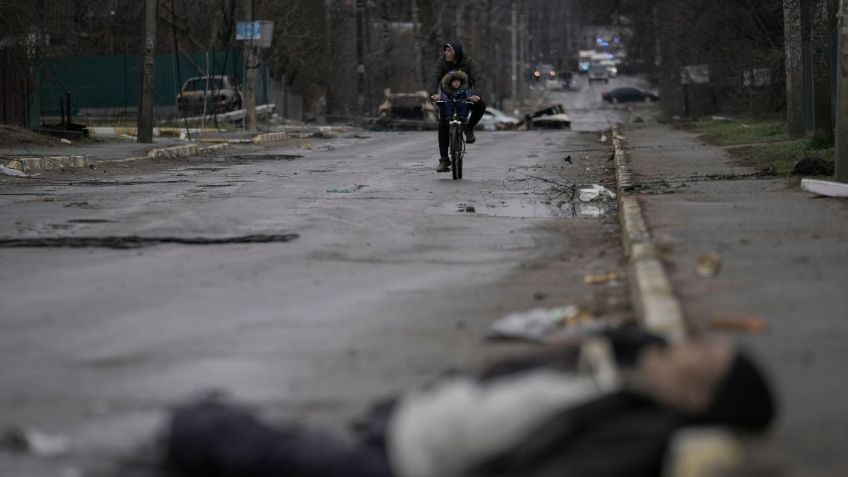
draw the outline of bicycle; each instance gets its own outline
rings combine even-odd
[[[452,175],[454,180],[462,179],[462,168],[465,149],[464,129],[465,119],[459,116],[458,112],[458,104],[472,104],[472,102],[461,99],[451,99],[447,100],[439,100],[435,102],[439,104],[451,101],[454,106],[452,115],[447,120],[449,127],[449,153]]]

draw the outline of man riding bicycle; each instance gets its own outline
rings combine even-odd
[[[486,108],[485,104],[479,94],[482,84],[478,78],[476,65],[471,57],[465,54],[462,43],[457,40],[453,40],[443,46],[443,54],[435,65],[431,83],[436,93],[431,96],[432,100],[437,101],[441,99],[443,90],[441,84],[446,75],[454,71],[460,71],[467,75],[468,86],[476,92],[467,99],[471,102],[471,115],[465,127],[466,143],[470,144],[475,142],[474,128],[482,117]],[[438,135],[439,141],[440,158],[437,172],[445,172],[449,171],[450,161],[448,157],[449,139],[449,128],[444,116],[440,122]]]

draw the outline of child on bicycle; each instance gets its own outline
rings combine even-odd
[[[467,102],[474,94],[469,86],[467,74],[459,70],[455,70],[446,74],[441,83],[440,100],[442,101],[441,106],[442,120],[445,121],[449,118],[456,112],[463,122],[467,120],[469,112],[469,107]],[[460,100],[456,104],[451,100]]]
[[[441,81],[439,94],[441,119],[439,127],[440,148],[441,158],[437,172],[445,172],[449,170],[448,147],[448,127],[447,122],[455,112],[464,123],[468,121],[469,109],[468,100],[475,95],[469,85],[468,75],[459,69],[447,73]]]

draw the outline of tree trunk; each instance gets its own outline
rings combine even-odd
[[[333,19],[333,0],[324,0],[324,5],[325,43],[324,47],[325,53],[325,60],[327,65],[325,81],[326,109],[325,114],[330,115],[335,111],[335,100],[334,95],[335,89],[333,61],[334,56],[333,41],[333,34],[334,30]]]
[[[813,75],[814,136],[819,141],[828,142],[833,140],[833,129],[829,64],[828,57],[829,35],[828,0],[813,0],[811,37],[812,43]]]
[[[800,6],[801,0],[783,0],[784,14],[785,57],[786,77],[786,91],[787,129],[790,136],[796,138],[805,137],[804,116],[804,92],[802,54],[802,41],[801,34],[802,30]]]
[[[836,164],[835,171],[836,179],[843,182],[848,182],[848,0],[841,0],[838,12],[838,26],[837,87],[835,157]]]
[[[411,10],[413,26],[413,40],[414,50],[415,72],[416,81],[426,85],[427,84],[427,80],[424,75],[425,70],[422,61],[422,48],[421,33],[418,4],[416,0],[410,0],[411,4]],[[428,84],[426,88],[430,88]]]

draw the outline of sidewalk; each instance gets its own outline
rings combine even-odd
[[[766,331],[737,331],[739,339],[768,365],[780,397],[781,416],[767,450],[791,476],[842,476],[848,467],[848,455],[841,449],[848,440],[848,408],[844,405],[848,390],[844,369],[848,354],[848,201],[820,197],[789,184],[789,178],[767,178],[729,157],[722,149],[701,143],[693,134],[653,124],[624,130],[624,145],[634,188],[631,194],[637,196],[653,241],[662,258],[674,292],[680,300],[685,318],[697,329],[718,329],[766,321]],[[718,254],[702,261],[702,276],[698,272],[699,256]]]
[[[283,140],[287,138],[303,138],[349,131],[345,126],[276,126],[268,131],[251,132],[239,131],[194,133],[191,142],[174,137],[156,136],[153,143],[145,144],[119,139],[117,135],[110,136],[99,133],[100,142],[86,141],[70,144],[23,144],[15,146],[0,146],[0,164],[10,168],[25,172],[43,170],[87,167],[101,162],[126,161],[160,157],[171,157],[196,155],[224,148],[231,144],[250,143],[263,143]],[[98,128],[102,130],[115,128]]]

